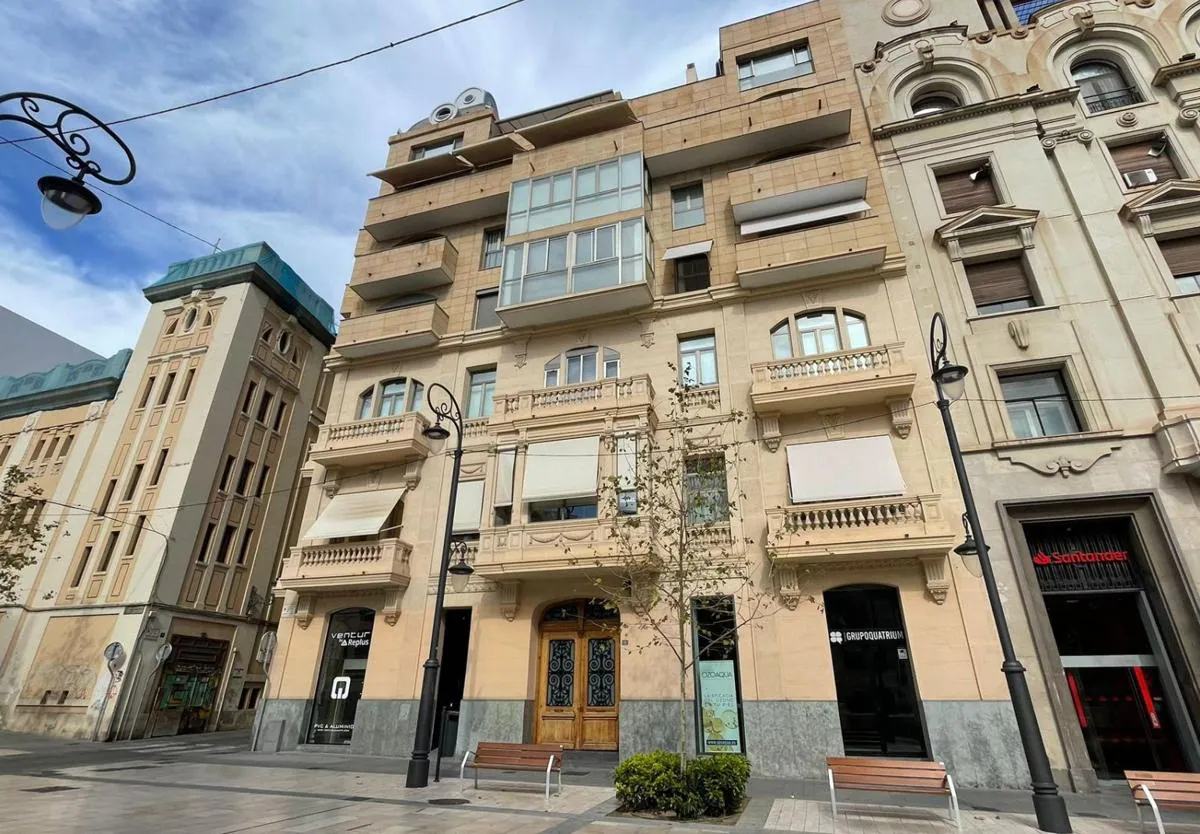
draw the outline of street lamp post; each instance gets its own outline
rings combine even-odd
[[[1072,830],[1067,808],[1054,780],[1034,709],[1023,666],[1017,659],[1000,597],[950,409],[951,401],[959,399],[964,391],[968,368],[950,362],[947,357],[948,338],[945,320],[939,311],[931,320],[929,345],[932,376],[937,394],[937,404],[942,417],[957,477],[965,504],[968,540],[961,548],[969,553],[972,535],[1003,655],[1002,671],[1005,675],[1023,748],[1030,773],[1033,792],[1032,799],[1039,829],[1056,834],[1069,834]]]
[[[86,175],[113,186],[128,184],[136,175],[136,162],[131,150],[113,130],[89,112],[70,102],[54,96],[31,92],[19,92],[0,96],[0,107],[11,101],[17,101],[20,113],[0,113],[0,122],[11,122],[32,128],[54,143],[65,157],[67,166],[77,172],[75,177],[45,176],[38,179],[38,187],[43,196],[41,207],[43,219],[49,227],[58,230],[69,229],[101,210],[101,200],[82,183]],[[92,158],[93,148],[85,133],[99,129],[123,152],[128,170],[122,177],[104,173],[100,164]]]
[[[466,559],[465,545],[460,551],[458,561],[451,566],[453,525],[463,450],[463,416],[457,400],[447,388],[439,383],[433,383],[427,391],[426,399],[436,418],[434,423],[422,431],[425,437],[441,441],[449,438],[450,432],[443,422],[450,422],[456,430],[456,445],[453,458],[450,488],[428,657],[424,664],[422,685],[413,750],[407,768],[406,786],[412,788],[428,786],[429,756],[432,745],[436,706],[435,701],[440,666],[439,649],[444,601],[448,575],[452,575],[455,590],[464,589],[472,570]],[[445,401],[436,404],[432,401],[433,395],[440,392]]]

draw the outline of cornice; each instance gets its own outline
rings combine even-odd
[[[1032,106],[1046,106],[1059,103],[1073,101],[1079,93],[1079,87],[1067,87],[1059,90],[1017,94],[956,108],[941,113],[884,124],[872,130],[872,135],[876,140],[888,138],[895,135],[921,130],[938,125],[965,120],[992,113]]]

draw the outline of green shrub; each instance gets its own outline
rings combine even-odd
[[[718,817],[730,815],[738,811],[744,798],[751,768],[748,760],[744,756],[725,754],[695,758],[688,763],[685,779],[688,795],[695,798],[700,806],[699,815]]]
[[[680,763],[678,754],[659,751],[636,754],[619,763],[614,774],[614,787],[618,798],[628,810],[665,812],[675,810],[684,789],[684,781],[680,774]]]
[[[745,757],[725,754],[692,759],[687,763],[685,775],[680,777],[678,755],[663,750],[631,756],[619,764],[614,775],[614,785],[617,797],[628,811],[674,812],[679,819],[693,819],[703,816],[725,816],[736,812],[744,799],[751,766]]]

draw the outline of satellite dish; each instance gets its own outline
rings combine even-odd
[[[485,102],[487,95],[486,91],[478,87],[469,87],[460,93],[455,100],[455,104],[459,110],[483,104]]]
[[[454,103],[447,102],[439,105],[433,109],[429,118],[430,123],[436,124],[444,122],[454,118],[458,113],[458,109]]]

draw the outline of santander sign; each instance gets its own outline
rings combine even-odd
[[[1038,566],[1059,565],[1070,565],[1128,561],[1129,556],[1127,551],[1119,550],[1095,551],[1074,551],[1066,553],[1054,553],[1048,554],[1040,550],[1032,556],[1033,563]]]

